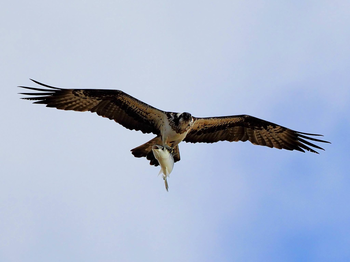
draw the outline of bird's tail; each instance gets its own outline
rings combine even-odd
[[[150,165],[158,166],[159,164],[153,153],[152,148],[155,145],[162,145],[162,141],[160,136],[158,136],[142,145],[139,146],[131,150],[132,154],[136,157],[140,158],[141,157],[146,157],[149,161],[150,159]],[[176,162],[180,160],[180,154],[178,145],[174,147],[173,152],[174,162]]]

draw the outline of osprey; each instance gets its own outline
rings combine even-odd
[[[40,88],[23,86],[19,87],[39,92],[25,93],[20,94],[32,96],[22,99],[33,100],[35,104],[44,104],[49,107],[65,110],[86,111],[94,112],[101,116],[112,120],[131,130],[139,130],[145,133],[154,133],[156,137],[142,145],[130,150],[135,157],[145,157],[149,160],[151,165],[158,166],[159,163],[152,150],[165,148],[170,152],[174,162],[180,161],[179,145],[181,141],[196,143],[200,142],[211,143],[222,141],[245,141],[249,140],[252,144],[281,149],[294,150],[303,152],[307,151],[318,153],[315,149],[325,150],[323,148],[310,142],[330,143],[327,141],[315,138],[323,135],[299,132],[249,115],[238,115],[202,118],[193,116],[188,112],[179,113],[162,111],[139,100],[119,90],[85,89],[67,89],[50,86],[31,79],[35,83],[44,87]],[[156,144],[162,147],[155,148]]]

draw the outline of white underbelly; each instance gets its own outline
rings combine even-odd
[[[166,138],[166,143],[172,146],[173,147],[180,143],[186,136],[187,134],[187,132],[183,133],[184,134],[179,134],[175,132],[171,132],[167,137],[166,135],[167,140]]]
[[[168,120],[166,119],[164,126],[164,129],[162,133],[162,137],[164,140],[165,144],[169,145],[169,146],[173,147],[180,143],[186,136],[188,132],[185,132],[181,134],[177,133],[173,130],[169,124]]]

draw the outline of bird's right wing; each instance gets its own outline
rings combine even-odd
[[[52,107],[63,110],[86,111],[95,112],[99,115],[113,120],[127,128],[133,130],[139,130],[145,133],[153,133],[159,135],[159,128],[165,116],[164,112],[149,105],[119,90],[82,89],[67,89],[54,87],[32,80],[34,82],[46,88],[38,88],[22,86],[19,87],[40,92],[28,93],[22,93],[20,94],[32,96],[23,98],[29,100],[34,100],[36,104],[44,104],[48,107]]]

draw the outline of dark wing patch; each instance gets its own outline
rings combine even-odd
[[[235,116],[218,117],[204,118],[195,118],[195,124],[184,140],[184,141],[193,143],[200,142],[212,143],[219,141],[245,141],[249,140],[252,144],[290,150],[297,150],[303,152],[306,150],[315,153],[319,153],[312,148],[324,150],[323,148],[310,142],[311,141],[326,143],[330,143],[330,142],[314,138],[313,136],[320,136],[322,135],[298,132],[276,124],[254,117],[247,115],[239,115]]]
[[[164,116],[164,112],[153,107],[119,90],[76,89],[67,89],[54,87],[32,80],[34,82],[47,88],[38,88],[22,86],[19,87],[39,92],[27,93],[22,93],[20,94],[32,96],[23,98],[27,100],[35,100],[34,104],[44,104],[48,107],[52,107],[64,110],[71,110],[83,112],[86,111],[95,112],[99,115],[113,120],[127,128],[133,130],[139,130],[145,133],[150,133],[159,134],[159,126],[162,122]]]

